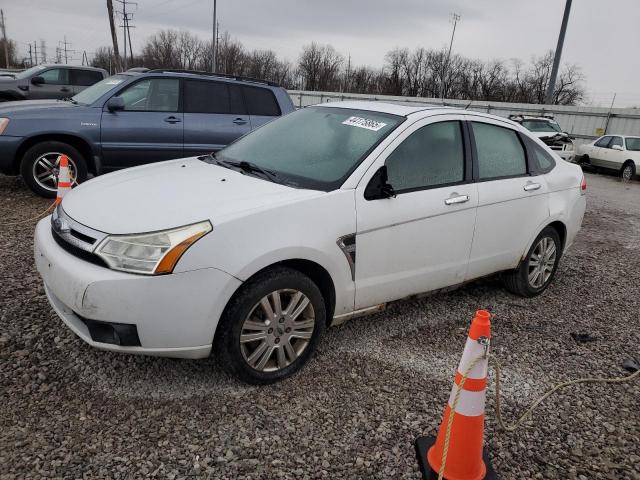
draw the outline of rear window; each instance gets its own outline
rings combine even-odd
[[[280,116],[281,112],[274,95],[272,91],[264,88],[252,87],[243,87],[245,98],[247,105],[249,114],[259,116]]]
[[[187,80],[184,84],[184,103],[185,113],[231,114],[246,114],[246,110],[239,87],[222,83],[207,81],[199,81]]]
[[[104,78],[101,72],[84,70],[77,70],[73,69],[75,70],[71,70],[71,82],[73,85],[84,86],[89,86],[94,84],[98,82]]]

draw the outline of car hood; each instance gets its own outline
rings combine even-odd
[[[6,102],[0,103],[0,115],[12,114],[29,113],[29,114],[41,111],[50,111],[53,109],[57,110],[69,108],[80,107],[80,105],[74,104],[68,101],[56,100],[23,100],[21,101]]]
[[[324,194],[321,192],[294,188],[264,180],[193,158],[169,161],[123,170],[95,178],[75,188],[65,196],[62,205],[65,213],[73,219],[93,229],[112,234],[143,233],[171,228],[208,220],[214,225],[243,214],[252,213],[278,205]]]

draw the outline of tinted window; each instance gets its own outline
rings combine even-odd
[[[473,131],[476,144],[479,178],[486,179],[510,176],[523,175],[527,173],[525,152],[515,131],[505,128],[489,124],[473,122]]]
[[[68,69],[56,68],[54,69],[47,70],[35,76],[39,76],[43,78],[46,84],[61,85],[66,85],[70,84],[68,80]]]
[[[557,123],[545,120],[531,119],[526,119],[522,121],[522,125],[529,130],[535,132],[551,132],[555,131],[560,133],[562,131]]]
[[[71,70],[72,85],[85,86],[89,86],[94,84],[103,79],[102,73],[96,71],[82,70]]]
[[[533,141],[528,138],[526,141],[531,161],[535,167],[535,170],[539,173],[545,174],[551,171],[555,166],[556,162],[552,155],[543,148]]]
[[[464,151],[460,123],[452,121],[432,124],[421,128],[413,133],[398,146],[387,159],[386,163],[389,182],[397,192],[459,182],[464,179]]]
[[[595,146],[599,147],[606,148],[611,140],[612,137],[610,136],[606,136],[602,138],[595,143]]]
[[[224,160],[252,162],[263,168],[276,173],[278,179],[303,187],[328,191],[339,187],[370,151],[403,121],[403,117],[378,112],[329,107],[308,107],[294,112],[271,122],[255,130],[219,152],[216,158]]]
[[[243,87],[245,97],[248,109],[249,115],[266,116],[279,116],[281,112],[274,95],[270,90],[264,88],[248,87]]]
[[[615,145],[622,147],[623,147],[623,142],[621,137],[615,136],[611,141],[608,147],[608,148],[612,148]]]
[[[240,88],[236,86],[208,81],[185,81],[185,112],[191,113],[232,114],[246,114]]]
[[[130,111],[147,111],[170,112],[177,112],[179,103],[179,79],[150,79],[138,82],[124,90],[120,95],[124,100],[125,110]]]

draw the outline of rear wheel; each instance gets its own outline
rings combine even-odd
[[[25,152],[21,162],[21,174],[26,184],[37,194],[44,197],[55,198],[57,189],[60,158],[64,154],[69,158],[69,170],[72,184],[77,184],[86,180],[88,173],[86,161],[79,151],[66,143],[54,141],[48,141],[34,145]]]
[[[537,237],[518,269],[504,274],[504,282],[507,289],[513,293],[525,297],[532,297],[538,295],[544,291],[554,278],[561,255],[562,244],[557,231],[552,227],[546,227]]]
[[[254,384],[272,383],[287,377],[299,370],[310,358],[325,328],[326,314],[324,300],[319,289],[311,279],[296,270],[279,267],[263,272],[247,282],[235,296],[225,310],[218,326],[215,342],[215,352],[223,369],[243,381]]]
[[[623,166],[620,171],[620,176],[623,181],[628,181],[632,180],[635,175],[635,164],[631,161],[627,161]]]

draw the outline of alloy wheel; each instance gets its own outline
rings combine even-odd
[[[315,314],[311,300],[301,292],[293,289],[283,289],[272,292],[261,299],[251,310],[242,324],[240,336],[240,345],[243,358],[251,368],[264,372],[271,372],[280,370],[294,363],[310,343],[315,325]]]
[[[555,242],[551,237],[545,237],[541,239],[533,250],[529,259],[528,280],[530,285],[534,288],[542,288],[547,282],[552,275],[555,264],[557,254]]]
[[[633,173],[633,167],[630,165],[628,165],[623,169],[622,174],[622,179],[625,181],[629,181],[632,179]]]
[[[59,152],[48,152],[39,156],[34,163],[32,170],[33,178],[39,186],[49,191],[56,191],[58,182],[59,166],[61,157],[63,154]],[[73,160],[69,156],[69,171],[72,184],[76,184],[76,166]]]

